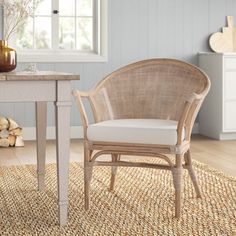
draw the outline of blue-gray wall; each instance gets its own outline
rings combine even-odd
[[[38,68],[42,70],[52,70],[69,72],[81,75],[81,81],[73,82],[73,87],[86,90],[93,86],[107,74],[120,67],[132,62],[148,58],[159,57],[170,57],[185,60],[191,63],[197,64],[197,53],[200,51],[209,51],[208,44],[208,38],[211,33],[218,31],[226,22],[226,15],[234,15],[236,20],[236,0],[109,0],[109,58],[107,63],[64,63],[38,64]],[[26,104],[22,103],[14,104],[0,104],[0,115],[13,117],[23,126],[30,127],[35,125],[34,118],[34,104]],[[71,124],[74,125],[80,125],[80,118],[75,106],[73,106]],[[48,122],[51,127],[54,124],[53,109],[52,103],[49,106]],[[18,69],[26,67],[22,64]]]

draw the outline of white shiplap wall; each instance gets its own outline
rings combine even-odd
[[[197,52],[209,50],[207,41],[210,34],[219,30],[226,22],[225,15],[234,15],[236,19],[236,0],[109,0],[109,58],[107,63],[78,63],[38,64],[38,68],[42,70],[54,70],[75,73],[81,75],[81,81],[73,82],[73,87],[86,90],[93,86],[107,74],[120,67],[132,62],[148,58],[161,57],[170,57],[184,60],[197,65]],[[0,104],[0,115],[12,117],[24,127],[31,127],[35,126],[34,117],[34,104],[14,103]],[[81,124],[79,114],[73,104],[71,123],[74,127]],[[52,127],[54,123],[53,108],[51,103],[48,108],[49,112],[48,117],[48,125]],[[20,69],[26,66],[22,64],[17,67]]]

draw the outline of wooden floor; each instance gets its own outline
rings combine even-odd
[[[236,141],[219,141],[206,138],[205,137],[196,135],[192,139],[191,150],[193,159],[200,161],[231,175],[236,176]],[[35,142],[31,141],[29,142],[25,142],[25,147],[13,148],[0,148],[0,166],[18,165],[31,164],[36,164],[36,153]],[[83,145],[82,140],[72,140],[71,143],[70,162],[83,162]],[[47,150],[46,157],[47,163],[52,163],[56,162],[56,158],[55,141],[47,141]]]

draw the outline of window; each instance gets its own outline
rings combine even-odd
[[[76,61],[102,61],[106,60],[106,50],[104,42],[106,39],[106,0],[41,0],[33,16],[28,18],[27,22],[20,28],[15,36],[15,46],[18,52],[18,60],[27,62],[28,61]]]

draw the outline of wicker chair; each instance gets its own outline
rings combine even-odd
[[[119,166],[136,167],[157,168],[172,171],[175,194],[175,217],[180,218],[182,185],[181,180],[183,168],[188,170],[196,192],[197,197],[201,197],[200,191],[192,165],[190,153],[190,141],[192,128],[196,117],[202,103],[210,88],[210,82],[206,74],[196,67],[181,61],[170,59],[152,59],[135,63],[124,67],[114,72],[101,81],[94,89],[87,93],[76,90],[73,93],[76,99],[82,119],[84,130],[84,178],[85,200],[85,209],[89,209],[90,185],[94,166],[111,166],[111,173],[110,190],[113,190],[118,165]],[[165,164],[135,163],[121,160],[121,155],[130,155],[151,156],[161,158],[167,163]],[[81,97],[85,97],[89,100],[95,120],[95,124],[89,125],[86,113],[82,102]],[[95,159],[104,154],[111,154],[111,161],[98,161]],[[175,154],[175,163],[165,154]]]

